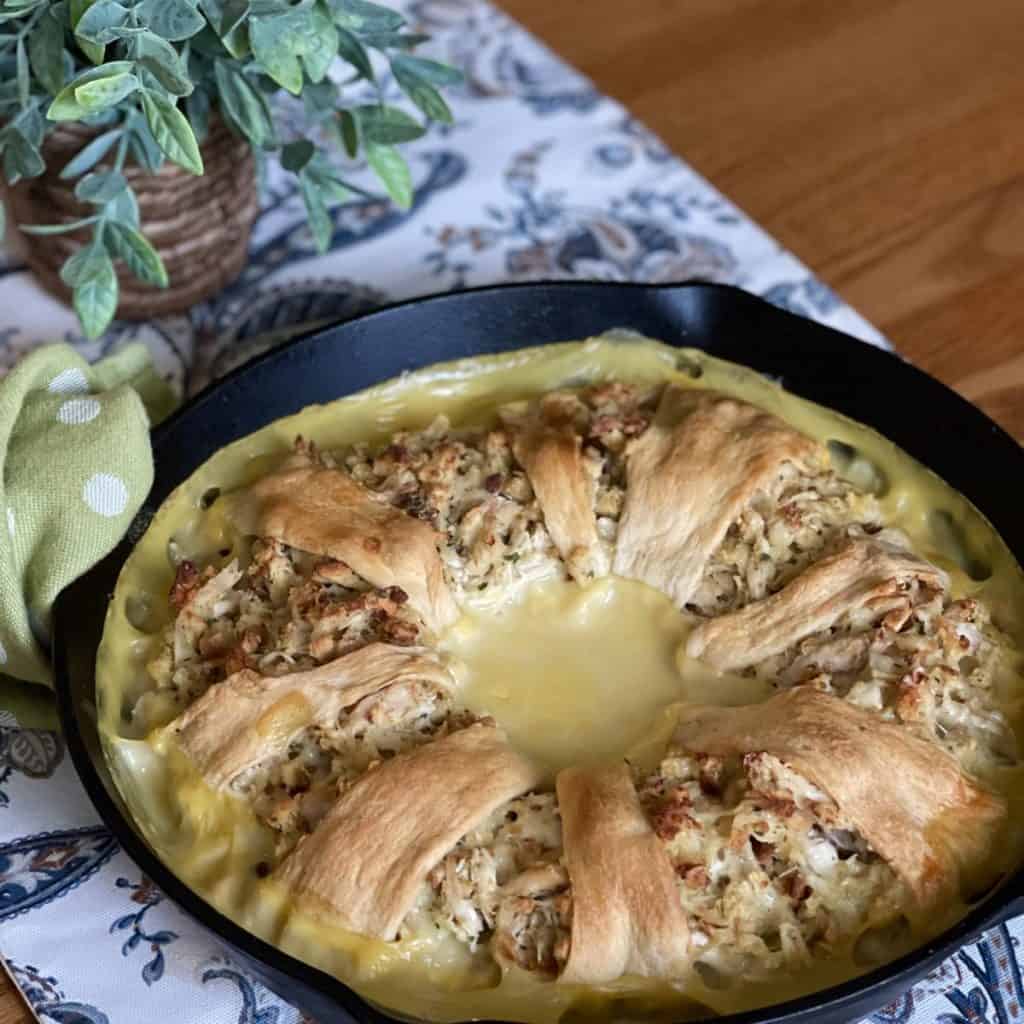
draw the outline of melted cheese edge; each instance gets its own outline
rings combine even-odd
[[[150,685],[144,667],[155,639],[170,618],[166,595],[174,574],[169,554],[207,560],[234,541],[216,503],[206,510],[203,496],[247,484],[277,465],[299,433],[330,449],[360,440],[381,441],[398,429],[424,427],[441,411],[457,424],[489,420],[497,406],[549,390],[616,378],[721,390],[753,402],[817,439],[840,442],[845,474],[864,485],[882,483],[885,521],[907,532],[918,551],[951,573],[954,595],[981,598],[1013,642],[993,691],[1020,737],[1024,708],[1024,574],[992,527],[966,499],[873,430],[788,393],[755,372],[695,350],[677,350],[623,331],[593,339],[441,364],[392,380],[367,391],[281,419],[218,452],[168,497],[121,571],[96,659],[101,732],[112,773],[145,839],[178,876],[236,922],[287,952],[342,979],[370,1001],[404,1017],[442,1021],[488,1018],[550,1024],[560,1020],[679,1017],[747,1010],[835,984],[865,970],[844,957],[815,964],[812,970],[766,983],[712,991],[696,977],[679,988],[632,978],[595,991],[536,981],[521,971],[504,972],[435,931],[390,945],[331,928],[294,910],[286,894],[269,879],[257,879],[252,865],[271,856],[272,838],[241,800],[212,792],[164,732],[139,735],[128,712]],[[655,763],[670,731],[673,702],[744,703],[767,696],[756,680],[716,675],[681,654],[687,628],[666,598],[636,582],[603,579],[586,590],[568,584],[542,583],[515,605],[465,615],[443,642],[463,678],[463,701],[498,718],[518,746],[555,771],[566,764],[630,755],[633,760]],[[1024,768],[1002,769],[994,780],[1011,802],[1009,836],[996,855],[1000,871],[1016,866],[1024,849]],[[953,905],[927,927],[935,935],[966,911]],[[973,580],[964,569],[980,563],[992,569],[985,580]],[[891,950],[894,958],[928,936],[919,933],[908,946]]]

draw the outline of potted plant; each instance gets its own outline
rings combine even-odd
[[[313,237],[322,251],[331,239],[328,207],[356,191],[327,156],[331,146],[364,157],[396,204],[408,208],[412,198],[411,174],[396,147],[425,133],[423,119],[383,99],[393,83],[426,120],[449,122],[452,115],[440,91],[461,77],[452,67],[411,54],[426,37],[409,32],[400,13],[364,0],[4,0],[0,5],[0,147],[9,215],[25,236],[26,259],[44,285],[71,298],[86,335],[97,337],[115,316],[143,316],[183,309],[220,288],[241,270],[256,211],[255,165],[272,153],[296,176]],[[275,122],[274,94],[283,91],[301,98],[311,137],[285,139]]]

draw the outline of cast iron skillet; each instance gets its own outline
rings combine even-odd
[[[236,926],[176,878],[143,840],[111,779],[100,748],[93,667],[106,609],[119,569],[152,516],[171,490],[219,448],[313,402],[326,402],[411,369],[446,360],[583,337],[623,325],[674,345],[696,347],[771,375],[792,392],[838,410],[879,430],[971,499],[989,518],[1019,560],[1024,563],[1024,524],[1009,481],[1024,479],[1024,449],[972,405],[912,366],[845,335],[783,311],[735,288],[705,284],[654,286],[566,282],[496,287],[411,301],[300,338],[261,357],[206,390],[153,432],[156,478],[149,497],[125,539],[109,557],[61,594],[54,609],[54,660],[61,721],[74,765],[102,818],[137,864],[179,905],[224,940],[235,956],[272,988],[323,1024],[389,1024],[393,1019],[326,974],[287,955]],[[1024,910],[1024,871],[1019,871],[974,906],[966,918],[935,941],[867,975],[808,997],[728,1018],[730,1024],[846,1023],[877,1009],[982,930]]]

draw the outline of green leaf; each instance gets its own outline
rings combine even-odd
[[[76,154],[64,167],[59,174],[62,179],[69,179],[77,177],[89,170],[101,160],[121,137],[123,133],[122,129],[118,128],[104,133],[93,139]]]
[[[408,166],[399,152],[392,146],[382,145],[367,140],[366,147],[366,157],[370,166],[381,180],[393,201],[403,210],[411,207],[413,196],[411,176]]]
[[[321,153],[316,153],[302,173],[314,182],[318,187],[325,200],[334,203],[338,203],[348,200],[352,195],[352,191],[338,175],[336,171]]]
[[[252,17],[249,22],[249,37],[253,55],[263,70],[279,85],[296,96],[301,92],[303,77],[302,67],[299,61],[300,37],[299,21],[308,19],[306,12],[300,12],[297,16],[289,15],[274,17]]]
[[[332,7],[334,18],[338,25],[351,31],[362,32],[372,32],[377,31],[390,32],[401,28],[405,21],[402,15],[392,9],[361,0],[333,0]]]
[[[183,41],[197,34],[205,26],[205,20],[194,4],[186,0],[143,0],[136,9],[141,22],[162,38],[171,41]]]
[[[186,115],[200,144],[204,142],[208,134],[208,130],[210,107],[210,96],[204,89],[200,88],[192,92],[186,100]]]
[[[338,30],[336,29],[325,5],[318,2],[312,9],[309,25],[309,34],[306,35],[301,55],[306,74],[311,82],[318,83],[322,81],[338,52],[339,46]]]
[[[135,63],[128,61],[114,61],[80,74],[62,88],[51,104],[47,112],[48,119],[57,121],[68,120],[77,120],[112,106],[136,90],[138,86],[138,80],[132,72]]]
[[[397,72],[400,67],[404,73],[410,74],[437,87],[445,87],[460,84],[464,78],[462,72],[452,66],[433,60],[401,54],[391,59],[391,68]]]
[[[219,101],[238,129],[254,146],[261,147],[271,142],[274,137],[273,126],[265,100],[252,86],[247,79],[226,61],[217,61],[215,65],[215,75]]]
[[[390,49],[411,50],[420,44],[429,40],[430,36],[421,34],[390,32],[369,32],[360,34],[361,41],[367,46],[383,51]]]
[[[425,132],[423,126],[408,114],[400,109],[392,106],[378,105],[380,106],[361,106],[354,109],[353,113],[358,117],[363,138],[369,143],[376,143],[382,145],[391,145],[411,141],[421,137]]]
[[[338,87],[331,79],[326,78],[317,83],[307,82],[303,86],[302,97],[306,115],[312,120],[323,119],[324,116],[333,116],[338,108],[339,100]]]
[[[110,200],[102,210],[103,221],[113,221],[127,225],[137,229],[140,221],[138,201],[133,190],[129,187]]]
[[[97,338],[109,325],[115,314],[118,297],[118,284],[112,261],[105,251],[99,250],[95,262],[90,263],[88,275],[83,274],[73,288],[73,304],[86,335],[91,339]]]
[[[162,166],[164,158],[161,150],[144,119],[133,120],[129,138],[129,149],[133,158],[142,166],[151,172],[156,172]]]
[[[163,152],[169,159],[191,173],[198,175],[203,174],[203,164],[196,140],[188,121],[171,100],[164,96],[145,90],[142,94],[142,105],[150,131]]]
[[[248,22],[243,15],[238,21],[233,24],[220,36],[222,44],[235,59],[241,60],[249,56],[251,52],[251,47],[249,39],[249,29]]]
[[[306,209],[309,224],[318,252],[322,253],[328,250],[333,232],[333,227],[324,199],[315,183],[305,175],[300,175],[300,192]]]
[[[399,63],[403,58],[399,57],[392,61],[391,65],[397,83],[409,98],[429,119],[445,123],[451,123],[453,119],[450,109],[438,90],[428,81],[413,70],[406,67]]]
[[[45,169],[45,164],[38,148],[33,146],[17,132],[5,133],[3,149],[3,170],[6,181],[12,186],[22,179],[38,177]]]
[[[88,174],[79,181],[75,189],[75,196],[83,201],[98,205],[103,205],[114,198],[128,187],[126,179],[120,172],[110,170],[108,171],[99,171]]]
[[[32,70],[36,78],[50,95],[56,95],[64,84],[63,46],[64,30],[50,10],[41,16],[29,38],[28,45],[28,55]]]
[[[23,37],[19,36],[17,41],[16,52],[16,76],[20,107],[26,107],[29,102],[31,83],[30,68],[27,50]]]
[[[113,106],[135,91],[139,84],[135,74],[124,72],[96,79],[74,87],[74,99],[89,113],[95,113]],[[98,70],[107,71],[115,65],[111,63]]]
[[[281,156],[282,167],[288,172],[297,173],[307,165],[315,153],[315,146],[308,140],[302,139],[297,141],[289,143],[282,147]]]
[[[310,80],[315,83],[322,80],[338,49],[337,32],[325,8],[318,3],[310,7],[295,7],[282,14],[251,17],[249,23],[249,37],[253,53],[259,65],[273,81],[295,95],[301,94],[303,83],[303,66]]]
[[[60,278],[67,285],[73,288],[90,277],[95,275],[101,270],[104,259],[104,253],[95,239],[88,244],[81,246],[65,261],[60,271]]]
[[[86,57],[95,65],[101,65],[104,59],[105,47],[82,40],[76,38],[78,45]],[[70,0],[70,23],[73,31],[86,11],[97,0]]]
[[[200,0],[200,5],[211,26],[224,46],[234,58],[241,59],[248,55],[250,48],[247,32],[247,20],[250,14],[250,0]]]
[[[129,24],[130,17],[128,9],[115,0],[96,0],[84,13],[75,26],[74,34],[78,40],[97,45],[104,45],[112,42],[119,38],[118,30]]]
[[[342,110],[339,115],[339,119],[342,142],[346,153],[350,158],[354,158],[358,153],[361,139],[359,121],[349,110]]]
[[[184,63],[177,51],[169,42],[152,32],[147,31],[135,38],[132,45],[136,61],[143,67],[170,93],[175,96],[187,96],[192,92],[193,86]]]
[[[18,134],[31,148],[37,149],[42,146],[45,130],[45,122],[37,106],[33,104],[20,112],[11,123],[12,130]]]
[[[342,59],[355,68],[361,77],[371,81],[375,80],[371,59],[367,50],[353,33],[344,28],[338,28],[338,53]]]
[[[168,284],[168,275],[159,254],[140,232],[128,225],[113,221],[106,224],[104,232],[104,241],[111,254],[122,259],[136,278],[161,288],[166,288]]]

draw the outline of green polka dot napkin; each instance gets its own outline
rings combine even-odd
[[[148,492],[154,477],[148,427],[173,407],[173,395],[151,366],[149,355],[143,345],[130,345],[91,366],[68,345],[54,344],[31,351],[0,383],[0,541],[0,672],[19,680],[51,684],[48,645],[50,610],[56,595],[67,585],[112,550],[125,531]],[[3,704],[9,708],[12,686],[4,686]]]

